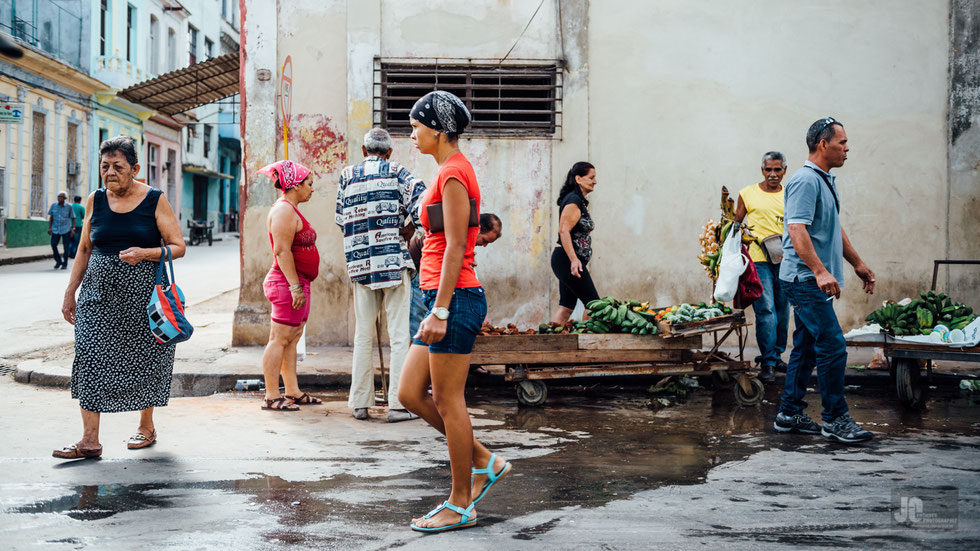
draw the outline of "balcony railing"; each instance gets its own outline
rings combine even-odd
[[[59,60],[76,67],[83,68],[83,47],[81,30],[83,21],[80,14],[71,11],[57,2],[50,0],[12,0],[0,4],[0,30],[8,33],[20,41],[44,52]],[[65,4],[72,7],[82,6],[81,2],[75,4]]]
[[[136,64],[121,57],[113,56],[97,56],[95,59],[95,65],[92,71],[92,76],[106,83],[113,87],[122,89],[130,86],[147,78],[147,71],[138,67]]]

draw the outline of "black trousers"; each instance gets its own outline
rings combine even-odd
[[[577,300],[581,300],[584,305],[593,300],[600,298],[597,292],[592,279],[586,267],[586,262],[582,262],[582,269],[579,277],[572,275],[570,270],[571,263],[563,248],[557,246],[553,252],[551,260],[552,269],[559,282],[559,305],[574,310]]]

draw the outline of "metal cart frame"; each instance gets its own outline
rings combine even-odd
[[[761,403],[765,387],[752,371],[752,365],[743,358],[747,335],[744,312],[738,310],[732,314],[711,320],[676,327],[662,326],[666,330],[655,336],[640,336],[628,334],[546,334],[478,337],[470,361],[471,365],[505,365],[505,380],[517,383],[517,399],[522,405],[539,406],[547,400],[547,388],[545,381],[589,377],[652,375],[676,375],[715,376],[724,381],[734,374],[733,391],[738,402],[745,407]],[[733,333],[737,338],[738,352],[734,358],[719,348]],[[703,351],[705,334],[710,334],[712,344],[709,350]]]

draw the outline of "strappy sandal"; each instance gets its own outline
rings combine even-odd
[[[414,522],[410,524],[412,530],[420,532],[441,532],[472,527],[477,525],[477,519],[468,520],[473,513],[475,502],[466,508],[459,507],[452,504],[447,500],[442,504],[426,514],[423,518],[427,519],[432,517],[444,509],[448,509],[461,515],[461,519],[458,523],[437,527],[423,527],[417,526]]]
[[[493,472],[493,468],[497,454],[492,454],[489,460],[486,468],[480,469],[472,468],[471,487],[475,480],[475,475],[482,474],[487,474],[487,480],[480,494],[473,501],[474,505],[485,496],[493,484],[511,472],[512,466],[510,462],[506,462],[500,471],[496,473]]]
[[[149,437],[148,437],[139,431],[128,439],[127,443],[127,449],[142,449],[151,446],[156,442],[157,434],[154,429]]]
[[[95,458],[100,457],[102,453],[102,447],[95,449],[81,449],[76,444],[62,448],[61,450],[54,450],[52,454],[53,457],[63,459],[72,459]]]
[[[279,399],[264,400],[264,405],[260,408],[263,410],[268,410],[286,412],[295,412],[301,409],[292,402],[283,397],[277,398]]]
[[[294,403],[298,405],[318,405],[323,404],[321,400],[308,394],[304,392],[301,396],[295,397],[284,395],[284,397],[290,400]]]

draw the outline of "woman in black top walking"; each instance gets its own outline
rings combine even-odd
[[[594,223],[588,211],[588,200],[584,197],[593,191],[597,182],[595,167],[589,162],[578,162],[573,165],[559,194],[559,239],[551,259],[552,269],[559,281],[559,307],[551,321],[561,324],[567,322],[579,299],[584,304],[599,298],[591,277],[586,267],[592,255],[592,243],[590,234],[594,228]]]
[[[130,449],[146,448],[157,440],[152,416],[153,407],[167,406],[174,361],[174,344],[161,344],[151,335],[146,309],[154,289],[157,266],[161,255],[161,241],[170,248],[173,258],[184,256],[185,245],[176,216],[161,191],[134,180],[139,168],[134,140],[120,136],[100,144],[100,174],[105,187],[88,196],[81,239],[62,308],[64,318],[75,326],[75,354],[71,382],[72,397],[79,400],[83,425],[83,438],[75,444],[53,452],[54,457],[65,459],[97,457],[103,453],[99,440],[100,413],[140,410],[139,430],[127,441]],[[76,303],[75,291],[81,289]]]

